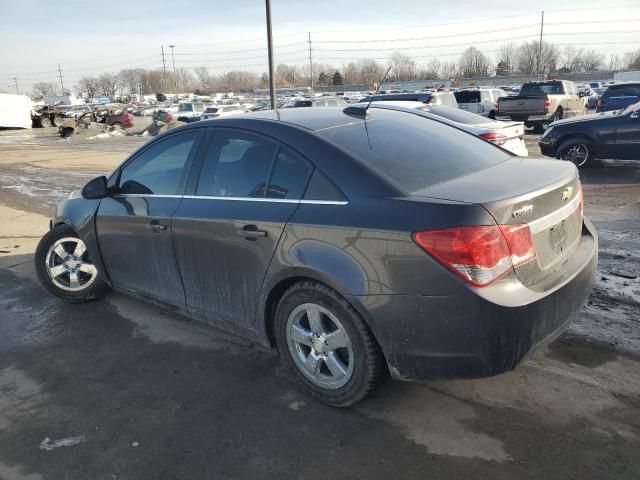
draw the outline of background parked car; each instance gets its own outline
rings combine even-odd
[[[359,103],[369,102],[373,97],[373,101],[418,101],[427,104],[451,106],[449,107],[457,108],[457,102],[453,92],[449,91],[423,91],[425,92],[404,93],[382,94],[374,96],[376,97],[368,96],[361,99]]]
[[[245,112],[244,106],[238,105],[219,105],[217,106],[210,106],[205,108],[205,110],[201,116],[201,120],[206,120],[210,119],[223,117],[240,114]]]
[[[374,102],[370,105],[374,108],[391,108],[396,107],[414,109],[420,111],[422,115],[445,123],[473,134],[502,148],[518,156],[528,156],[528,151],[524,139],[524,124],[520,122],[504,122],[492,120],[480,115],[447,106],[437,105],[426,105],[419,102],[392,101],[390,102]]]
[[[177,120],[185,122],[190,122],[200,120],[202,113],[204,113],[205,107],[203,103],[199,102],[191,102],[187,103],[181,103],[178,105],[178,109],[174,116]]]
[[[542,154],[570,161],[581,167],[587,167],[593,158],[615,158],[635,160],[640,160],[640,102],[621,110],[606,112],[573,119],[567,119],[552,123],[544,133],[539,142]]]
[[[640,82],[626,82],[610,85],[600,98],[597,104],[597,112],[602,112],[623,109],[640,101]]]
[[[454,92],[458,107],[460,109],[494,119],[495,117],[498,99],[508,95],[504,90],[489,88],[474,88],[472,89],[464,89]]]
[[[347,102],[341,99],[333,97],[321,97],[323,98],[311,99],[299,99],[292,102],[291,108],[310,107],[329,107],[348,106]]]

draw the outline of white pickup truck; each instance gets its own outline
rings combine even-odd
[[[500,98],[497,105],[496,120],[508,120],[524,122],[526,127],[533,127],[540,132],[549,124],[560,119],[573,117],[585,114],[587,110],[585,101],[580,95],[577,87],[573,82],[567,81],[554,80],[550,81],[525,83],[517,96]]]

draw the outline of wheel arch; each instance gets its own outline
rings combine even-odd
[[[593,146],[595,143],[594,139],[588,135],[582,132],[570,132],[563,135],[557,139],[558,150],[566,141],[574,139],[580,139],[588,142]]]
[[[343,286],[330,277],[319,272],[305,269],[293,269],[284,275],[279,275],[277,279],[272,279],[268,288],[262,288],[266,291],[260,296],[255,325],[258,337],[263,344],[271,348],[275,348],[275,315],[278,304],[285,292],[295,284],[307,281],[315,282],[328,287],[350,304],[363,319],[365,323],[378,343],[369,314],[357,300],[357,297],[348,293]]]

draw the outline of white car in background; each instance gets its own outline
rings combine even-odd
[[[459,109],[474,113],[493,119],[495,118],[497,102],[499,98],[508,96],[507,92],[501,89],[493,88],[466,88],[454,92]]]
[[[384,108],[386,106],[420,110],[426,116],[466,131],[486,140],[518,156],[527,157],[528,151],[524,139],[524,122],[511,122],[495,121],[479,115],[455,108],[441,105],[429,105],[421,102],[405,101],[385,101],[383,102],[372,102],[372,106]]]
[[[206,120],[229,116],[243,113],[247,110],[241,105],[218,105],[207,107],[201,116],[201,120]]]

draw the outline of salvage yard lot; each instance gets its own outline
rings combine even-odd
[[[517,370],[491,379],[410,384],[388,381],[377,394],[351,410],[334,410],[303,396],[273,353],[114,292],[94,303],[71,305],[46,293],[36,282],[31,255],[56,203],[96,175],[108,172],[147,139],[133,136],[62,140],[50,129],[0,132],[0,338],[0,478],[23,479],[55,478],[160,479],[187,478],[542,478],[640,478],[640,279],[640,164],[608,160],[582,172],[587,214],[600,232],[600,258],[597,282],[587,305],[565,335],[550,345],[533,353]],[[529,133],[525,139],[531,156],[538,155],[537,136]]]

